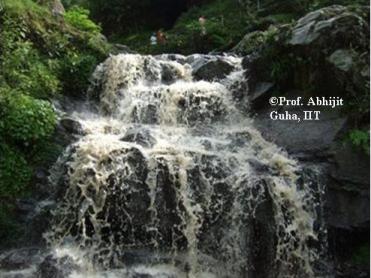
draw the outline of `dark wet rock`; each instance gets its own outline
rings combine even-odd
[[[321,112],[321,120],[306,122],[272,121],[269,117],[269,113],[274,109],[267,109],[260,111],[255,121],[256,125],[264,137],[282,147],[303,163],[316,162],[316,166],[322,171],[322,183],[326,185],[325,195],[323,196],[325,204],[323,218],[329,231],[328,236],[322,236],[328,240],[325,244],[329,244],[329,252],[335,260],[335,264],[344,269],[343,256],[350,260],[349,255],[355,252],[357,247],[368,242],[370,213],[369,208],[369,156],[344,141],[344,136],[350,128],[349,119],[341,115],[331,112]],[[353,272],[347,269],[337,277],[362,277],[360,276],[351,276]],[[313,192],[320,192],[323,190],[317,190]]]
[[[26,223],[27,229],[27,239],[28,243],[36,244],[42,246],[45,244],[43,236],[44,233],[47,232],[50,227],[52,216],[52,210],[54,210],[56,206],[56,202],[51,200],[47,201],[38,202],[36,207],[32,215],[32,217],[28,223]]]
[[[40,167],[38,168],[36,168],[34,172],[34,176],[36,180],[36,182],[44,183],[48,181],[47,180],[49,173],[47,169]]]
[[[78,137],[85,134],[83,130],[82,125],[77,121],[73,119],[69,118],[62,118],[58,123],[56,128],[55,133],[53,136],[53,141],[57,144],[63,147],[65,147],[77,140]]]
[[[329,56],[328,61],[333,64],[336,68],[342,71],[349,72],[354,65],[354,53],[348,50],[338,49],[340,50],[337,50]]]
[[[320,107],[321,115],[320,121],[273,121],[270,117],[271,111],[295,113],[302,116],[303,108],[287,107],[270,107],[268,100],[274,91],[275,96],[284,96],[289,99],[294,99],[299,95],[305,100],[312,96],[338,96],[344,98],[345,104],[355,97],[368,92],[368,65],[359,57],[368,56],[369,26],[367,21],[368,7],[361,7],[357,10],[340,6],[331,6],[309,13],[294,24],[278,28],[276,32],[276,42],[265,46],[269,50],[275,51],[275,57],[279,57],[281,62],[291,66],[281,70],[281,74],[275,78],[273,72],[273,67],[278,65],[270,61],[268,52],[260,51],[243,59],[243,63],[249,82],[249,88],[246,100],[257,113],[255,123],[265,138],[286,149],[289,153],[302,161],[317,161],[327,164],[327,174],[329,178],[329,188],[331,193],[328,200],[331,204],[330,222],[336,222],[346,226],[359,225],[369,218],[367,211],[363,212],[369,183],[366,179],[369,175],[367,159],[360,153],[344,145],[344,137],[352,127],[353,120],[338,109],[331,110]],[[348,200],[351,205],[350,214],[342,212],[346,207]],[[303,60],[310,61],[307,65],[294,62]],[[350,219],[352,214],[358,214],[363,220],[356,218]],[[311,86],[316,89],[308,94],[307,88]],[[356,119],[363,118],[359,114]],[[359,209],[355,208],[358,203]]]
[[[42,235],[49,228],[51,216],[51,211],[55,206],[55,202],[51,201],[42,201],[28,197],[30,198],[19,199],[16,201],[14,211],[17,220],[17,224],[21,226],[22,230],[20,235],[18,239],[17,246],[44,246],[44,241]],[[49,190],[49,197],[51,196],[51,192]]]
[[[249,159],[249,163],[252,168],[258,173],[266,174],[269,173],[270,169],[270,167],[268,165],[264,164],[259,161],[255,159]]]
[[[363,278],[370,277],[369,259],[369,255],[362,253],[361,261],[357,261],[361,258],[356,257],[360,255],[359,253],[360,247],[369,251],[369,230],[364,228],[364,229],[357,228],[345,229],[329,227],[328,231],[329,247],[331,256],[334,258],[334,262],[335,268],[333,272],[336,278]]]
[[[211,58],[211,56],[206,55],[194,54],[193,55],[187,56],[186,59],[186,63],[190,64],[194,70],[198,69],[199,68],[209,61]]]
[[[146,107],[140,107],[142,108],[136,107],[134,108],[131,116],[134,120],[136,123],[153,124],[158,124],[159,118],[158,112],[159,114],[157,103],[153,104],[154,103],[150,103],[145,106]]]
[[[248,265],[246,273],[249,277],[257,278],[262,277],[271,277],[272,273],[277,271],[275,261],[275,247],[276,235],[274,213],[273,214],[274,209],[272,200],[268,193],[267,188],[265,189],[263,202],[259,202],[255,210],[255,215],[249,218],[246,225],[249,231],[246,236],[249,255],[248,256]]]
[[[271,110],[266,110],[256,117],[255,123],[262,133],[263,137],[283,147],[293,156],[302,161],[315,161],[323,163],[324,170],[328,175],[326,197],[327,207],[328,225],[341,228],[366,227],[369,220],[369,157],[361,151],[355,149],[349,144],[345,144],[343,140],[349,125],[346,118],[330,113],[323,113],[320,121],[301,122],[273,121],[268,117]]]
[[[149,130],[144,129],[130,128],[126,133],[121,139],[123,141],[136,143],[144,147],[151,147],[156,143],[156,139],[151,135]]]
[[[53,255],[48,255],[44,260],[38,267],[37,273],[37,277],[40,278],[63,278],[68,277],[71,273],[80,269],[78,265],[74,262],[72,258],[68,256],[63,256],[65,257],[58,258]]]
[[[289,39],[289,44],[294,45],[309,45],[317,40],[320,40],[323,35],[332,35],[331,32],[333,32],[335,28],[337,32],[346,31],[339,28],[351,28],[358,25],[360,20],[363,20],[355,14],[347,13],[348,9],[342,6],[332,6],[317,10],[310,13],[298,20],[292,31],[292,35]]]
[[[182,222],[181,215],[181,211],[185,211],[182,203],[181,205],[177,197],[177,189],[180,185],[178,179],[171,174],[170,164],[165,158],[159,157],[156,160],[158,169],[156,181],[156,188],[155,203],[158,215],[160,215],[159,219],[158,228],[161,236],[158,238],[160,245],[166,248],[171,248],[171,246],[175,246],[180,249],[185,248],[187,244],[185,236],[181,228]]]
[[[158,254],[154,256],[152,253],[147,250],[141,250],[137,249],[139,250],[126,250],[121,254],[120,255],[120,260],[124,261],[126,266],[145,265],[165,264],[171,262],[172,258],[168,255],[162,255]]]
[[[224,78],[231,73],[234,68],[235,67],[228,62],[220,58],[216,59],[214,59],[207,62],[199,67],[194,69],[193,74],[196,80],[201,80],[212,81],[218,79],[222,79]]]
[[[177,119],[179,123],[185,123],[189,125],[196,125],[202,123],[211,123],[222,120],[226,114],[227,108],[222,98],[216,95],[204,96],[201,94],[199,95],[195,94],[178,100],[178,106],[182,113],[178,113]]]
[[[327,200],[329,217],[328,222],[332,227],[336,227],[350,229],[353,227],[361,227],[366,228],[369,226],[370,216],[369,201],[370,203],[369,190],[369,183],[370,167],[369,156],[362,152],[353,148],[350,144],[341,144],[336,151],[330,169],[330,182],[328,188]]]
[[[248,100],[251,108],[252,108],[256,110],[265,106],[267,102],[271,96],[271,90],[274,86],[274,83],[270,82],[260,82],[255,85],[254,89],[248,96]]]
[[[33,265],[41,262],[42,258],[42,252],[40,248],[34,247],[25,248],[17,249],[1,253],[0,256],[0,268],[8,271],[13,270],[21,270],[29,268]]]
[[[270,118],[270,113],[278,109],[274,108],[270,108],[261,111],[256,115],[255,120],[256,127],[262,132],[263,137],[286,149],[290,154],[302,160],[321,160],[329,158],[333,153],[332,146],[344,133],[347,127],[347,119],[339,115],[323,112],[320,121],[302,121],[299,123],[296,121],[275,121]],[[285,111],[287,109],[292,113],[302,113],[301,110],[290,109],[289,107],[285,107]]]
[[[16,208],[20,215],[21,215],[25,218],[28,218],[30,213],[31,214],[35,212],[34,211],[37,205],[37,201],[33,199],[18,199],[16,203]]]
[[[71,118],[62,118],[60,121],[60,125],[68,132],[71,134],[82,135],[84,135],[84,131],[82,125],[77,121]]]
[[[336,270],[336,278],[369,278],[370,276],[370,272],[368,268],[368,266],[361,266],[349,263],[344,265],[339,265],[337,269]]]
[[[2,273],[2,278],[36,278],[36,276],[31,269],[28,273],[24,273],[24,271],[14,271]]]
[[[130,278],[163,278],[175,278],[178,277],[174,274],[162,273],[161,272],[157,274],[154,275],[145,273],[141,273],[140,271],[137,271],[132,274],[131,274]]]
[[[180,64],[185,64],[187,59],[188,58],[184,56],[179,54],[160,54],[162,55],[158,55],[154,57],[160,60],[163,60],[174,61]]]
[[[369,54],[369,40],[368,7],[360,7],[356,9],[335,5],[311,12],[294,23],[276,27],[266,31],[275,37],[274,41],[264,41],[251,50],[252,54],[244,58],[243,66],[246,70],[246,76],[249,81],[246,100],[249,101],[256,96],[261,97],[261,92],[265,92],[263,100],[274,92],[280,95],[286,95],[287,91],[298,90],[306,92],[304,96],[341,96],[348,102],[356,96],[362,94],[366,95],[369,90],[368,82],[369,76],[369,66],[366,61]],[[261,84],[270,84],[274,84],[274,90],[268,90]],[[261,105],[257,105],[254,109],[262,109]]]
[[[69,229],[72,237],[77,237],[82,233],[82,229],[86,229],[87,236],[91,237],[98,236],[102,238],[102,242],[109,242],[113,241],[116,244],[133,244],[137,242],[146,242],[147,237],[145,224],[150,222],[151,213],[148,209],[150,205],[149,189],[146,183],[148,168],[146,159],[138,148],[130,147],[112,151],[104,160],[100,161],[100,167],[103,171],[112,172],[112,168],[116,169],[113,173],[108,176],[105,181],[107,186],[110,190],[101,189],[90,186],[86,189],[88,195],[98,201],[104,199],[104,205],[97,216],[97,220],[101,220],[111,224],[107,227],[102,228],[98,235],[92,223],[91,212],[95,210],[90,206],[83,208],[87,202],[80,204],[84,211],[81,216],[84,219],[86,227],[82,227],[77,215],[72,215],[65,223],[64,228]],[[86,168],[82,174],[86,183],[94,184],[100,173],[91,168]],[[70,210],[74,210],[73,205],[77,203],[76,198],[81,198],[81,192],[75,192],[71,191],[63,198]],[[61,175],[60,180],[62,190],[59,195],[64,196],[68,187],[69,180],[67,175]],[[67,169],[67,171],[73,171],[73,169]]]
[[[162,67],[161,77],[162,81],[166,84],[169,84],[175,82],[181,76],[179,76],[180,74],[175,67],[169,64],[162,64],[161,69]]]

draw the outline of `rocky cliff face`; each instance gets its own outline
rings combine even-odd
[[[363,151],[354,147],[346,138],[348,133],[355,128],[369,129],[369,63],[369,18],[368,7],[355,9],[341,6],[331,6],[310,13],[292,24],[281,26],[272,26],[265,31],[257,31],[247,34],[242,42],[234,50],[239,53],[247,54],[244,64],[249,81],[247,93],[241,97],[241,101],[253,107],[256,114],[256,123],[266,138],[285,148],[299,160],[309,165],[318,165],[322,168],[327,186],[326,195],[326,216],[329,233],[330,252],[335,259],[338,269],[338,277],[364,277],[368,267],[363,272],[356,267],[349,267],[349,262],[361,245],[369,245],[369,155]],[[270,106],[268,101],[271,96],[284,96],[288,98],[322,96],[342,97],[346,105],[340,109],[331,109],[324,107],[317,107],[321,112],[321,120],[317,122],[272,121],[269,117],[270,112],[278,108]],[[287,110],[291,113],[302,111],[302,107],[285,106],[280,108],[281,111]]]

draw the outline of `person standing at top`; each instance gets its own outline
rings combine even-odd
[[[201,29],[201,35],[204,36],[207,34],[206,29],[206,25],[205,27],[206,22],[206,18],[204,16],[200,16],[199,18],[199,22]]]
[[[157,37],[157,42],[158,44],[162,44],[162,45],[166,43],[166,37],[164,33],[163,34],[162,30],[158,30],[156,35]]]
[[[153,32],[150,38],[150,43],[152,46],[157,45],[157,39],[156,34],[157,33]]]

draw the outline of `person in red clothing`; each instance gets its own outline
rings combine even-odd
[[[163,34],[162,30],[158,30],[156,36],[157,36],[157,40],[158,44],[162,45],[166,43],[166,37],[164,33]]]

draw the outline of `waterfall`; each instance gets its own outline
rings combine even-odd
[[[207,57],[221,60],[234,67],[225,77],[210,81],[194,80],[192,73],[204,57],[196,55],[188,57],[167,55],[155,56],[121,54],[109,58],[95,70],[89,94],[93,104],[89,111],[74,112],[71,116],[80,122],[84,130],[84,135],[67,148],[54,167],[50,180],[52,185],[60,191],[57,209],[53,213],[52,226],[45,236],[50,246],[58,256],[70,256],[79,267],[70,277],[295,277],[314,277],[313,264],[319,259],[318,236],[316,225],[318,201],[310,185],[302,179],[303,168],[281,149],[264,139],[256,129],[247,109],[242,110],[235,96],[244,80],[240,57]]]

